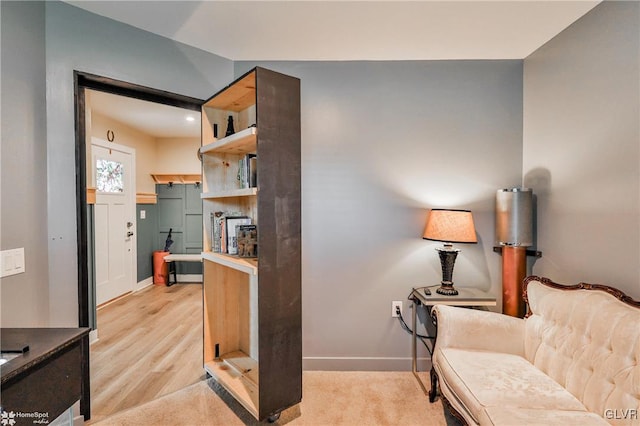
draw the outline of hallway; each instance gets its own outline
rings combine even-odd
[[[106,418],[120,411],[152,400],[190,385],[204,378],[202,355],[202,284],[178,284],[170,287],[152,286],[114,302],[98,310],[98,341],[91,346],[91,379],[92,423]]]

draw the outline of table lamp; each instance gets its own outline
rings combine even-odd
[[[442,277],[441,286],[435,291],[439,294],[453,296],[459,293],[454,287],[452,278],[454,265],[457,255],[461,250],[453,247],[453,243],[477,243],[477,241],[473,219],[471,211],[467,210],[441,209],[432,209],[428,217],[424,234],[422,239],[445,242],[443,246],[436,248],[439,254],[442,270]]]

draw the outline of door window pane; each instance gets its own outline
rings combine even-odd
[[[96,159],[96,181],[97,191],[109,193],[122,193],[124,190],[124,167],[122,163],[116,161],[101,159]]]

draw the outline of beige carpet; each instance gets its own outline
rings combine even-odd
[[[427,425],[431,426],[458,425],[455,419],[446,414],[439,399],[434,404],[428,403],[428,397],[423,393],[411,372],[338,372],[304,371],[303,376],[303,398],[302,403],[283,412],[276,425],[312,425],[316,426],[353,425],[361,426],[380,425]],[[212,380],[201,382],[169,395],[117,414],[100,422],[95,425],[154,425],[250,425],[259,423]]]

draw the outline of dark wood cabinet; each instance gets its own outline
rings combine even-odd
[[[281,411],[300,402],[302,397],[301,280],[301,213],[300,80],[258,66],[205,102],[202,112],[203,146],[200,150],[203,162],[204,282],[204,368],[258,420],[276,417]],[[257,227],[258,243],[258,258],[245,258],[216,251],[213,215],[221,212],[249,217]],[[257,188],[242,183],[242,161],[249,154],[256,154]],[[229,116],[233,119],[235,133],[225,137]]]
[[[1,379],[0,404],[3,410],[9,413],[40,413],[47,422],[51,422],[79,400],[81,413],[86,421],[90,419],[89,347],[88,335],[90,330],[86,328],[2,328],[0,350],[5,351],[14,351],[18,348],[28,346],[29,350],[19,354],[2,352],[3,357],[12,356],[8,361],[0,366]],[[16,418],[17,424],[34,423],[32,418]]]

